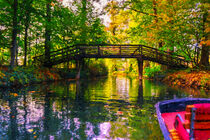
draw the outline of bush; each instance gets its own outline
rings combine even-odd
[[[143,70],[145,71],[144,75],[149,78],[153,78],[156,76],[154,75],[160,74],[161,70],[161,66],[159,64],[158,66],[154,66],[150,68],[148,67]]]
[[[2,70],[0,72],[0,85],[3,86],[19,86],[28,84],[35,83],[48,80],[56,80],[60,79],[60,77],[55,70],[51,70],[47,68],[43,68],[29,67],[15,67],[14,69]]]
[[[100,61],[92,61],[85,65],[86,70],[85,68],[84,70],[82,73],[82,76],[84,71],[84,74],[84,75],[89,76],[94,76],[92,77],[97,76],[104,76],[108,75],[108,69],[105,65],[104,62],[99,60]]]

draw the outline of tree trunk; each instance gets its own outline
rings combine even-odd
[[[48,62],[50,61],[50,55],[51,41],[50,43],[51,37],[50,38],[51,34],[51,30],[50,26],[51,18],[51,10],[50,8],[51,0],[48,0],[47,4],[46,5],[47,13],[46,20],[45,35],[45,61]]]
[[[26,7],[25,8],[26,12],[25,25],[25,29],[24,44],[24,66],[28,65],[27,64],[27,55],[28,51],[27,53],[28,45],[28,31],[30,20],[30,12],[29,11],[31,6],[30,6],[32,1],[33,0],[31,0],[28,4],[26,0],[25,3],[26,1]]]
[[[155,17],[155,23],[158,23],[157,10],[157,5],[156,0],[153,0],[153,9]]]
[[[209,65],[209,54],[210,46],[202,45],[201,56],[200,64],[201,68],[207,68]]]
[[[207,68],[209,65],[209,54],[210,46],[209,46],[205,43],[203,43],[202,46],[201,55],[200,66],[203,70],[203,68]],[[205,11],[204,15],[203,16],[203,31],[204,35],[203,37],[205,38],[204,42],[207,42],[208,39],[210,39],[210,35],[209,34],[205,32],[205,29],[209,26],[206,26],[207,22],[208,22],[207,19],[208,15],[208,11]]]
[[[18,66],[18,46],[17,44],[18,44],[20,43],[17,43],[16,45],[16,52],[15,61],[15,65]]]
[[[24,66],[26,66],[27,60],[27,46],[28,32],[28,26],[26,22],[25,26],[25,31],[24,44]],[[29,21],[25,21],[27,22]]]
[[[12,45],[10,50],[11,52],[11,59],[10,63],[11,67],[14,67],[16,54],[17,44],[17,25],[18,27],[17,22],[17,15],[18,5],[18,1],[16,0],[14,0],[13,9],[14,10],[13,17],[13,22],[12,37]]]
[[[82,0],[82,21],[81,22],[82,26],[81,39],[82,43],[85,43],[83,44],[88,43],[86,41],[87,35],[86,28],[87,14],[87,7],[86,9],[87,4],[87,0]]]

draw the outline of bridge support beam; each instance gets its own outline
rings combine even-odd
[[[77,69],[76,79],[80,79],[80,74],[83,64],[84,60],[82,59],[77,59],[76,62],[76,71]]]
[[[137,58],[138,66],[139,75],[139,79],[142,79],[143,77],[143,59],[141,58]]]

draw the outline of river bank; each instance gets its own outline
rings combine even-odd
[[[32,84],[36,84],[44,82],[55,81],[60,80],[63,78],[61,74],[60,75],[59,70],[55,69],[51,68],[53,69],[37,67],[30,66],[32,67],[16,67],[12,69],[10,67],[4,66],[5,67],[0,67],[0,87],[3,88],[15,88],[23,86],[27,86]]]
[[[171,86],[176,87],[187,88],[202,89],[208,92],[210,91],[210,71],[193,71],[182,70],[178,71],[166,73],[165,75],[158,76],[161,78],[155,78],[162,82]]]
[[[19,66],[12,68],[8,66],[0,66],[0,88],[17,88],[19,87],[26,86],[34,84],[38,84],[46,82],[60,81],[65,79],[66,80],[76,80],[76,76],[77,72],[76,68],[71,69],[63,68],[56,68],[36,67],[35,66],[25,67]],[[96,67],[99,65],[92,65],[87,69],[82,69],[80,73],[80,78],[94,77],[103,76],[108,74],[108,72],[103,70],[102,67]]]

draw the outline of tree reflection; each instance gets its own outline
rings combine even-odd
[[[73,122],[71,122],[75,125],[77,125],[80,127],[77,130],[79,134],[81,139],[86,139],[85,130],[86,126],[85,122],[89,119],[87,117],[88,115],[86,113],[86,108],[87,106],[85,98],[85,93],[84,89],[86,88],[84,83],[81,89],[81,84],[79,80],[77,80],[76,83],[76,92],[75,96],[76,95],[73,108],[74,115],[73,119],[74,118]]]
[[[141,106],[142,106],[144,102],[143,91],[143,83],[142,79],[139,79],[139,83],[138,92],[137,103]]]
[[[24,130],[23,128],[24,132],[24,139],[27,140],[29,139],[29,135],[27,129],[26,130],[27,118],[27,113],[28,115],[27,110],[27,104],[26,95],[24,91],[23,99],[23,103],[24,111],[25,113],[23,117],[24,117]]]
[[[50,139],[51,135],[55,135],[56,133],[59,129],[60,121],[61,121],[55,113],[54,111],[53,113],[53,100],[54,102],[56,98],[54,98],[54,96],[52,92],[47,89],[45,90],[44,105],[44,114],[43,118],[44,132],[45,132],[47,137],[44,139]]]
[[[16,99],[11,98],[9,99],[10,115],[10,121],[9,134],[9,138],[10,140],[14,140],[18,138],[19,134],[17,122],[17,105],[15,101],[14,100]]]

